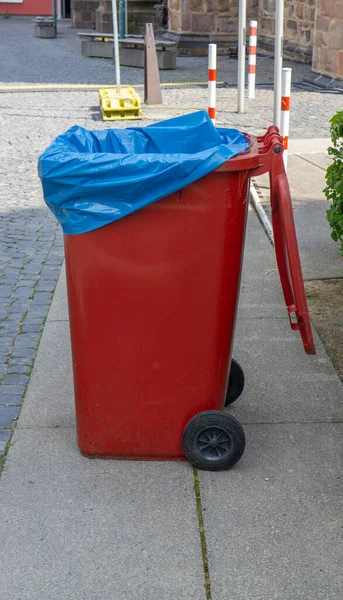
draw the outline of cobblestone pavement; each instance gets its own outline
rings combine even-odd
[[[35,355],[63,258],[63,242],[60,227],[45,206],[37,173],[37,158],[54,137],[76,124],[92,129],[112,127],[114,123],[102,123],[96,91],[58,91],[54,92],[1,92],[0,97],[0,365],[0,456],[4,455],[24,397]],[[113,68],[109,62],[83,59],[77,53],[75,31],[63,25],[61,35],[56,40],[39,40],[32,35],[32,22],[0,21],[1,80],[5,82],[94,83],[108,82],[109,74]],[[329,137],[329,119],[341,105],[341,96],[294,89],[292,99],[290,137],[307,138]],[[262,134],[272,122],[273,95],[271,89],[258,89],[255,101],[246,100],[246,114],[236,114],[237,92],[232,88],[219,88],[217,103],[217,125],[237,128],[253,134]],[[207,90],[199,88],[163,89],[163,107],[144,107],[144,119],[139,122],[114,124],[118,127],[146,125],[153,122],[207,107]],[[205,78],[199,74],[206,73],[206,59],[186,59],[187,69],[168,73],[169,77],[187,80],[192,72],[192,80]],[[265,76],[272,80],[272,61],[264,58]],[[127,80],[137,81],[137,72],[142,79],[142,70],[128,69]],[[221,65],[235,64],[226,57],[221,57]],[[299,73],[309,68],[299,65]]]

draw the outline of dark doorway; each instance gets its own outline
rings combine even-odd
[[[71,17],[71,0],[61,0],[61,17],[66,19],[70,19]]]

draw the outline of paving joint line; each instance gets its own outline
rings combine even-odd
[[[296,153],[292,154],[298,157],[302,160],[326,172],[326,168],[321,166],[320,166],[312,161],[304,157],[302,154],[294,152]],[[322,153],[317,153],[320,154]]]
[[[200,481],[198,471],[193,465],[192,470],[194,483],[193,488],[195,496],[198,524],[198,529],[200,538],[200,542],[203,566],[204,574],[204,586],[205,590],[206,600],[212,600],[211,587],[212,582],[209,575],[209,568],[207,552],[206,533],[204,525],[204,513],[201,500]]]

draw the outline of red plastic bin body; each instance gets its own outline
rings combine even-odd
[[[65,249],[76,410],[78,444],[83,455],[104,458],[147,459],[184,459],[182,436],[186,424],[195,414],[207,410],[224,408],[240,283],[248,200],[249,169],[232,165],[229,171],[222,167],[183,189],[119,221],[88,233],[65,236]],[[238,166],[241,158],[232,159]]]

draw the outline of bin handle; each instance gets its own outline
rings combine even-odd
[[[272,162],[272,167],[269,173],[270,183],[270,198],[272,213],[272,219],[276,257],[284,296],[288,311],[291,328],[300,331],[306,354],[315,354],[315,350],[302,274],[298,245],[296,235],[290,191],[287,176],[284,169],[282,154],[279,154],[280,159]],[[273,169],[274,162],[282,163]]]

